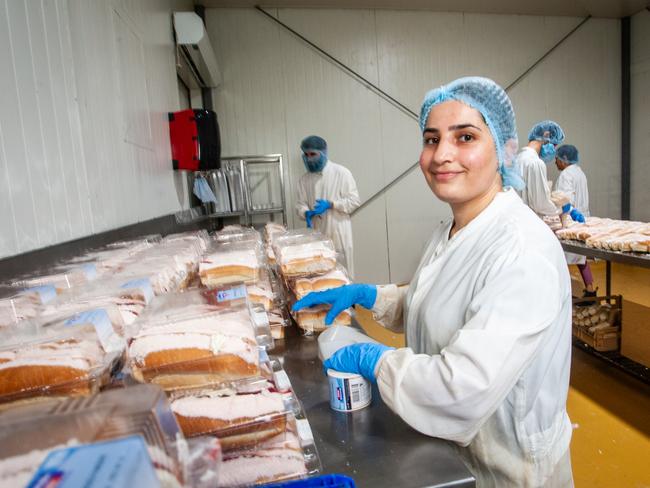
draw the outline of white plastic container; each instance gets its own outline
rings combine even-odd
[[[331,357],[335,352],[344,347],[352,344],[361,343],[378,343],[377,341],[364,334],[356,328],[340,325],[330,327],[320,335],[318,339],[319,351],[319,357],[323,362]]]
[[[328,369],[327,372],[330,390],[330,405],[333,410],[344,412],[349,412],[361,409],[369,405],[371,401],[371,388],[369,382],[361,376],[357,374],[346,373]]]

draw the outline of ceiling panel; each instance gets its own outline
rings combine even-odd
[[[196,4],[201,4],[207,7],[251,7],[258,5],[263,7],[308,8],[385,9],[412,10],[423,10],[476,13],[509,14],[556,16],[574,16],[583,17],[589,15],[594,17],[617,18],[635,14],[648,6],[648,0],[546,0],[542,2],[538,0],[413,0],[263,0],[256,1],[245,0],[196,0]]]

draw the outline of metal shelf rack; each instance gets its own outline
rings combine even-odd
[[[579,241],[567,240],[561,240],[560,243],[565,251],[590,257],[604,260],[606,263],[606,295],[611,297],[611,263],[616,262],[644,268],[650,268],[650,254],[632,252],[612,251],[592,248]],[[650,384],[650,368],[630,359],[616,351],[604,352],[597,351],[588,345],[574,337],[573,345],[624,371],[647,384]]]
[[[237,182],[228,180],[228,198],[231,203],[236,202],[237,210],[228,212],[216,212],[207,210],[205,206],[194,207],[175,213],[177,223],[188,224],[213,219],[230,218],[239,217],[242,224],[247,225],[253,225],[253,216],[282,214],[282,224],[287,224],[284,178],[283,156],[278,153],[268,155],[238,156],[223,157],[222,161],[222,169],[237,172],[239,176]],[[194,178],[189,178],[188,183],[191,195]],[[219,170],[194,172],[205,174]]]

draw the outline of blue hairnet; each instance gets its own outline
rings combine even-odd
[[[507,94],[500,86],[490,79],[482,77],[464,77],[430,91],[425,95],[420,114],[420,127],[423,132],[432,106],[451,100],[457,100],[477,110],[482,116],[490,131],[495,144],[499,163],[499,171],[504,186],[509,186],[519,190],[524,189],[524,184],[516,164],[516,156],[518,145],[515,116],[512,104]]]
[[[535,140],[558,145],[562,143],[565,137],[565,135],[560,125],[553,121],[549,120],[545,120],[538,123],[533,127],[529,133],[528,138],[529,142]]]
[[[327,145],[326,141],[322,138],[318,136],[314,135],[310,135],[302,140],[300,147],[302,151],[311,150],[316,150],[321,151],[325,154],[327,151]]]
[[[570,164],[575,164],[579,163],[579,154],[577,149],[575,146],[567,144],[562,146],[557,149],[556,157],[565,163]]]

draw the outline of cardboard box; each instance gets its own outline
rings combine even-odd
[[[650,367],[650,308],[631,301],[624,300],[624,308],[621,345],[621,354],[647,367]]]

